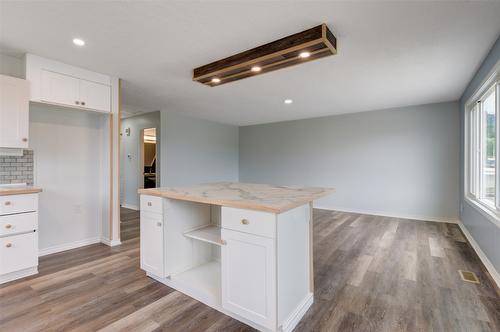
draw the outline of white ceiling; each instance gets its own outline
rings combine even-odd
[[[486,2],[427,2],[351,2],[274,1],[192,2],[120,2],[100,1],[61,2],[57,1],[13,2],[0,1],[0,49],[16,56],[28,52],[124,78],[124,102],[129,109],[147,110],[166,109],[216,121],[241,125],[270,122],[444,101],[457,100],[500,32],[500,1]],[[326,22],[338,39],[338,55],[213,88],[191,81],[191,70],[196,67],[233,54],[314,26]],[[70,40],[79,36],[88,43],[82,48],[75,47]],[[293,98],[294,104],[283,105],[284,98]]]

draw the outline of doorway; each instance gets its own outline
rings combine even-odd
[[[141,151],[140,155],[141,161],[141,165],[140,169],[142,173],[142,188],[153,188],[157,187],[157,173],[156,169],[157,163],[157,141],[156,128],[146,128],[141,131]]]

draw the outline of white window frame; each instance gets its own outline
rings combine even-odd
[[[496,225],[500,227],[500,59],[487,77],[482,83],[481,86],[465,104],[465,116],[464,120],[465,124],[464,155],[464,199]],[[476,142],[481,139],[483,133],[481,131],[482,127],[477,125],[477,121],[481,121],[480,116],[482,115],[479,104],[486,95],[492,89],[496,96],[496,130],[497,138],[496,143],[495,196],[496,201],[494,205],[485,201],[480,198],[480,184],[482,180],[480,174],[482,158],[481,153],[483,147],[476,149],[477,145]]]

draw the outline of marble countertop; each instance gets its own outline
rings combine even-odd
[[[42,188],[38,187],[30,186],[24,185],[0,185],[0,196],[13,195],[23,194],[38,193],[42,191]]]
[[[188,187],[166,188],[139,189],[139,194],[144,194],[169,198],[210,204],[223,206],[257,210],[275,213],[281,213],[299,206],[303,205],[333,192],[333,188],[313,187],[277,186],[262,184],[256,184],[232,182],[218,182],[197,185]]]

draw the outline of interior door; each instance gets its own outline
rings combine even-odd
[[[222,282],[222,306],[226,309],[270,329],[276,329],[276,275],[275,252],[275,243],[273,239],[255,235],[226,229],[221,230],[222,239],[226,241],[226,245],[222,246],[221,256],[222,272],[221,276]]]
[[[80,106],[81,100],[79,96],[79,79],[74,77],[50,71],[46,70],[42,70],[41,79],[42,101],[72,106]]]
[[[0,147],[13,148],[28,148],[29,117],[29,88],[28,81],[8,76],[0,75]]]
[[[162,214],[141,211],[140,222],[140,251],[141,269],[142,269],[158,277],[164,277],[164,236]]]
[[[111,106],[111,90],[110,86],[85,80],[80,80],[79,85],[79,91],[80,99],[84,104],[81,106],[95,110],[106,112],[110,112]]]

